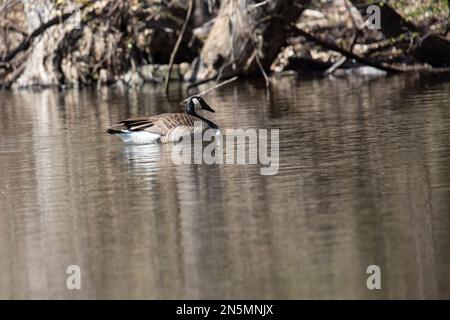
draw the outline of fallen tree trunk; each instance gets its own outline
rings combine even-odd
[[[430,33],[424,28],[417,26],[413,23],[406,20],[393,8],[389,4],[382,2],[373,2],[380,7],[381,23],[381,31],[386,38],[397,38],[402,35],[406,35],[413,40],[414,44],[410,49],[411,55],[419,62],[428,64],[434,67],[443,68],[450,66],[450,41],[444,37],[438,34]],[[355,5],[364,17],[367,5],[365,0],[352,0],[353,5]],[[420,36],[414,36],[414,34],[420,34]]]
[[[362,57],[338,46],[337,45],[321,39],[310,34],[303,30],[297,28],[294,32],[295,33],[304,37],[306,40],[311,41],[321,46],[326,49],[338,52],[345,56],[345,57],[353,59],[358,62],[390,73],[396,73],[403,72],[404,70],[393,66],[389,66],[372,60],[367,58]]]
[[[250,74],[267,71],[286,41],[290,24],[296,21],[303,10],[303,6],[309,3],[309,0],[288,1],[288,0],[257,1],[239,0],[223,0],[218,15],[199,56],[191,65],[189,72],[184,76],[187,81],[199,81],[242,74]]]

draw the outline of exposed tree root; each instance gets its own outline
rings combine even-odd
[[[26,50],[30,47],[32,43],[35,38],[41,35],[48,29],[51,27],[64,22],[72,16],[73,16],[74,12],[70,12],[60,15],[61,16],[56,16],[46,22],[42,24],[30,34],[14,49],[5,56],[0,62],[7,63],[11,61],[18,53]],[[79,10],[83,10],[87,7],[93,4],[96,1],[90,1],[83,5]]]

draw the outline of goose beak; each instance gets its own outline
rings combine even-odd
[[[198,99],[201,106],[203,110],[209,111],[210,112],[215,113],[215,112],[204,100],[200,98],[201,99]]]

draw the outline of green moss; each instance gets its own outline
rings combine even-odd
[[[431,18],[440,19],[444,18],[448,16],[448,0],[420,0],[412,2],[409,0],[397,0],[389,2],[404,18],[410,21],[419,22]]]

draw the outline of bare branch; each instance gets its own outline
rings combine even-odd
[[[238,79],[238,76],[235,76],[231,78],[215,85],[212,87],[197,94],[195,95],[198,96],[202,96],[207,94],[212,91],[230,83]],[[182,105],[188,101],[189,97],[188,97],[181,102],[180,105]],[[215,79],[213,79],[208,80],[211,81]]]
[[[175,57],[182,40],[184,34],[191,16],[193,9],[194,4],[194,0],[190,0],[188,6],[188,10],[181,30],[178,38],[175,45],[170,57],[169,64],[169,68],[166,76],[165,83],[165,91],[167,98],[169,95],[169,85],[170,75],[172,70]]]

